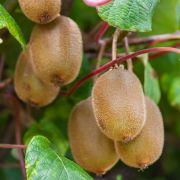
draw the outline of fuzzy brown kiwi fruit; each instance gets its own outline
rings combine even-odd
[[[30,104],[34,106],[43,106],[47,105],[53,101],[57,96],[59,92],[60,88],[58,87],[50,86],[46,84],[45,84],[40,80],[39,80],[34,72],[34,68],[32,63],[30,54],[27,50],[23,52],[20,55],[16,65],[15,75],[14,79],[15,85],[15,90],[19,98],[25,102]]]
[[[77,25],[74,21],[67,17],[61,16],[54,21],[49,24],[45,25],[37,25],[33,30],[30,40],[30,49],[32,53],[32,57],[35,67],[37,71],[36,72],[39,78],[43,81],[47,83],[53,84],[56,86],[65,85],[73,81],[77,76],[79,72],[81,66],[82,60],[82,38],[81,33]]]
[[[136,137],[141,131],[144,125],[146,118],[145,105],[145,101],[142,87],[140,82],[134,73],[123,69],[120,67],[115,69],[110,70],[98,78],[93,88],[92,93],[92,103],[97,122],[102,132],[111,139],[126,142],[130,141]]]
[[[85,169],[98,175],[100,175],[105,173],[115,165],[115,164],[118,160],[117,155],[115,151],[114,144],[114,142],[106,137],[99,129],[97,125],[93,111],[91,102],[91,98],[88,98],[75,106],[71,114],[70,120],[68,126],[68,132],[71,150],[76,162]]]
[[[19,3],[22,10],[25,15],[31,20],[37,23],[44,24],[46,24],[52,21],[59,16],[59,15],[61,8],[61,0],[19,0]]]
[[[137,168],[144,169],[158,160],[162,153],[164,142],[164,132],[163,121],[161,113],[157,105],[151,100],[147,97],[146,98],[147,119],[145,125],[141,133],[137,138],[130,142],[126,144],[124,144],[120,142],[116,142],[116,146],[117,154],[118,152],[120,158],[126,165]]]

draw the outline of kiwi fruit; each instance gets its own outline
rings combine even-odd
[[[151,100],[147,97],[146,98],[147,119],[143,129],[139,136],[134,140],[126,144],[125,144],[121,142],[116,142],[115,144],[117,152],[118,153],[120,158],[126,165],[137,168],[144,169],[158,160],[162,153],[164,142],[164,132],[163,121],[161,113],[157,105]]]
[[[50,86],[46,84],[45,84],[40,80],[39,80],[34,72],[34,68],[32,63],[30,54],[27,49],[21,53],[18,59],[16,66],[14,81],[15,85],[15,90],[18,96],[21,100],[34,106],[44,106],[49,104],[56,98],[59,93],[60,88],[58,87]]]
[[[92,93],[92,103],[97,122],[100,129],[106,136],[114,140],[120,141],[125,143],[130,141],[136,137],[141,131],[144,125],[146,119],[145,100],[142,87],[140,82],[134,73],[131,72],[120,67],[108,71],[98,78],[93,88]]]
[[[74,21],[67,17],[61,16],[54,21],[49,24],[43,25],[39,25],[35,26],[31,35],[30,42],[30,49],[32,53],[32,58],[36,71],[36,73],[41,80],[47,83],[52,84],[56,86],[60,86],[65,85],[73,81],[77,76],[79,72],[81,66],[82,60],[82,38],[81,33],[77,25]]]
[[[95,173],[98,175],[100,175],[104,174],[114,166],[118,160],[118,159],[117,155],[115,151],[114,142],[106,137],[99,129],[97,125],[93,111],[91,102],[91,98],[88,98],[75,106],[71,114],[70,120],[68,126],[68,132],[71,150],[74,158],[77,163],[81,166],[88,171]]]
[[[52,21],[59,16],[59,15],[61,8],[61,0],[19,0],[19,3],[22,10],[25,15],[31,20],[37,23],[42,24],[46,24]]]

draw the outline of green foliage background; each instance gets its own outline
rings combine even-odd
[[[152,66],[156,71],[158,75],[162,96],[159,104],[163,115],[165,128],[165,146],[163,154],[160,160],[143,172],[130,168],[119,162],[114,169],[103,178],[95,178],[98,179],[117,179],[122,176],[122,179],[126,179],[130,180],[133,179],[144,180],[148,179],[155,180],[179,179],[180,157],[180,78],[180,56],[172,53],[165,55],[150,62]],[[37,121],[28,130],[24,131],[24,142],[27,143],[34,135],[41,134],[49,138],[53,143],[59,154],[65,155],[72,160],[72,156],[69,149],[67,133],[67,123],[71,110],[76,103],[90,96],[92,85],[92,80],[90,80],[79,89],[70,97],[60,97],[52,104],[45,108],[39,109],[32,109],[33,118]],[[153,19],[153,31],[146,33],[139,33],[138,36],[147,36],[151,35],[176,32],[180,26],[180,0],[161,0],[161,1],[156,9]],[[97,14],[96,9],[88,7],[80,0],[75,0],[73,6],[70,17],[78,23],[83,32],[89,32],[100,20]],[[21,49],[21,47],[15,39],[11,36],[6,38],[3,44],[0,44],[0,54],[5,55],[6,61],[6,67],[3,77],[13,77],[16,61]],[[21,28],[27,42],[34,24],[27,19],[20,11],[18,6],[12,15]],[[17,169],[0,169],[0,179],[9,180],[17,180],[21,179],[21,172]],[[83,67],[81,68],[81,72],[78,78],[79,79],[91,71],[94,65],[95,60],[89,61],[84,53],[83,63]],[[0,131],[3,131],[3,127],[5,127],[9,120],[10,116],[10,112],[7,110],[0,110]],[[144,77],[144,71],[143,66],[139,61],[135,65],[135,71],[143,83]],[[5,158],[9,162],[16,162],[16,156],[12,153]],[[55,129],[48,131],[47,124],[51,124],[48,126]],[[57,136],[52,135],[53,130],[57,132]],[[72,84],[64,88],[64,91],[73,85]],[[5,0],[0,0],[0,4],[4,4]],[[165,46],[166,44],[161,44],[159,46]],[[173,44],[173,42],[167,44],[169,45]],[[46,128],[42,125],[46,124]]]

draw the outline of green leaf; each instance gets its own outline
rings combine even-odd
[[[164,73],[161,79],[161,85],[164,92],[165,93],[166,93],[168,101],[169,101],[170,105],[174,107],[179,110],[180,110],[180,77],[178,75],[171,73],[172,74],[167,73],[165,75]]]
[[[122,176],[121,175],[117,175],[116,180],[122,180]]]
[[[145,65],[144,76],[144,87],[145,95],[150,97],[150,98],[155,101],[154,102],[158,104],[160,100],[161,96],[161,94],[159,82],[158,78],[156,77],[156,73],[155,71],[150,64],[150,63],[147,62],[146,67]]]
[[[111,0],[113,1],[99,8],[98,9],[98,13],[101,18],[108,23],[113,26],[118,27],[122,30],[135,31],[144,32],[151,31],[152,22],[152,18],[154,10],[159,1],[160,0]]]
[[[173,79],[173,81],[170,88],[168,95],[168,100],[169,98],[170,104],[174,107],[176,107],[179,111],[180,109],[180,77],[176,77],[178,78]]]
[[[25,144],[28,144],[34,136],[38,135],[42,135],[46,137],[53,143],[53,147],[58,153],[59,154],[64,156],[66,153],[69,147],[68,143],[64,136],[63,136],[61,132],[52,122],[44,121],[40,121],[40,123],[34,123],[31,127],[25,134],[24,138]]]
[[[178,0],[177,7],[177,11],[175,12],[177,12],[178,26],[180,29],[180,0]]]
[[[153,31],[147,34],[159,34],[170,33],[174,32],[178,30],[178,12],[180,15],[180,11],[176,8],[178,8],[178,0],[161,0],[156,9],[154,14],[153,19],[152,29]]]
[[[24,49],[25,45],[25,42],[24,37],[19,26],[17,24],[13,18],[4,8],[0,3],[0,29],[1,29],[6,27],[9,31],[21,45]]]
[[[57,179],[66,180],[92,180],[92,178],[76,164],[73,162],[62,156],[60,156],[52,149],[50,141],[46,138],[42,136],[35,136],[31,141],[28,146],[26,153],[25,160],[26,165],[27,179],[30,180],[38,180],[42,179],[51,180],[59,180]]]

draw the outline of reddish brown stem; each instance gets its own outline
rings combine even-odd
[[[8,149],[25,149],[28,147],[26,145],[14,144],[0,144],[0,150],[1,148]]]
[[[133,38],[129,39],[129,44],[132,45],[137,45],[150,43],[149,44],[148,46],[154,44],[154,42],[158,43],[159,42],[163,42],[173,40],[179,40],[180,38],[180,32],[179,32],[172,34],[156,35],[148,37],[140,38]]]
[[[100,41],[100,40],[104,34],[105,34],[109,27],[109,24],[106,22],[102,22],[98,31],[95,37],[95,40],[98,44]]]
[[[15,136],[17,145],[18,145],[22,144],[21,135],[21,125],[20,121],[21,115],[20,116],[21,111],[21,107],[18,101],[15,97],[10,94],[5,94],[7,95],[3,95],[8,99],[9,99],[12,104],[11,103],[12,107],[11,108],[13,109],[15,122]],[[26,173],[25,166],[24,157],[24,153],[22,149],[18,149],[18,152],[20,164],[24,180],[26,179]]]
[[[4,67],[4,56],[2,55],[0,59],[0,82],[2,80],[2,76]]]
[[[162,56],[167,54],[169,52],[160,52],[153,54],[149,56],[150,59],[154,59]],[[172,46],[172,47],[176,48],[180,47],[180,43],[177,43]]]
[[[169,47],[158,47],[160,48],[155,48],[145,49],[141,50],[126,56],[120,57],[116,58],[118,59],[113,60],[97,69],[93,71],[82,79],[75,84],[69,91],[69,92],[66,93],[66,96],[70,96],[73,93],[83,84],[89,79],[98,74],[106,70],[111,67],[117,63],[123,62],[129,60],[127,59],[132,59],[142,54],[148,53],[163,52],[163,51],[166,52],[174,52],[180,54],[180,49],[173,48]]]
[[[128,39],[129,38],[125,37],[124,42],[124,46],[126,54],[127,55],[129,55],[129,44]],[[128,59],[130,60],[127,60],[127,64],[128,68],[129,71],[133,72],[133,66],[132,59]]]
[[[7,79],[2,82],[0,82],[0,89],[2,89],[6,87],[6,86],[12,82],[12,79]]]
[[[15,163],[8,163],[4,164],[0,164],[0,168],[20,168],[19,164]]]

